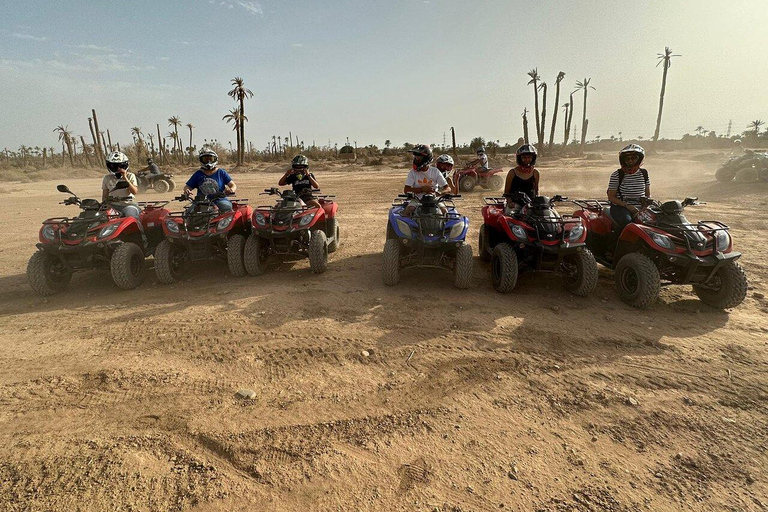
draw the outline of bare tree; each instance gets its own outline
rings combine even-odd
[[[659,107],[655,131],[653,138],[654,145],[658,139],[659,135],[663,109],[664,100],[668,70],[671,65],[671,58],[681,56],[679,55],[673,55],[671,48],[665,47],[664,53],[656,54],[659,60],[657,66],[663,63],[663,70],[662,85],[660,95]]]

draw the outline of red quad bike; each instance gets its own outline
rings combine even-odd
[[[289,189],[282,191],[273,187],[264,191],[263,195],[278,195],[277,204],[257,207],[254,212],[252,222],[253,229],[246,243],[245,252],[245,267],[250,275],[260,275],[265,273],[269,257],[273,255],[286,255],[301,258],[308,257],[311,271],[319,274],[326,270],[329,253],[336,252],[340,243],[340,231],[338,221],[336,217],[338,206],[332,199],[336,196],[326,195],[315,196],[320,204],[320,208],[307,207],[297,196],[295,192]]]
[[[76,217],[58,217],[45,220],[39,234],[38,251],[30,258],[27,268],[27,276],[34,291],[41,295],[52,295],[65,289],[75,271],[101,268],[110,270],[113,280],[118,287],[127,290],[137,288],[145,277],[145,257],[151,254],[159,242],[163,239],[162,224],[169,212],[164,207],[168,202],[138,203],[145,208],[139,217],[144,229],[143,238],[138,222],[132,217],[125,217],[109,206],[108,202],[100,202],[94,199],[80,199],[64,185],[58,185],[56,190],[73,195],[60,204],[80,206],[82,212]],[[127,188],[127,181],[118,181],[116,189]]]
[[[504,178],[499,174],[503,172],[502,168],[491,169],[482,171],[475,167],[470,167],[458,170],[458,187],[461,192],[470,192],[478,185],[486,189],[493,190],[498,190],[502,188],[504,184]]]
[[[232,200],[233,211],[221,212],[215,205],[215,201],[230,195],[223,192],[208,195],[206,199],[194,200],[188,195],[179,196],[174,199],[181,202],[191,202],[183,212],[172,212],[164,219],[163,228],[166,237],[158,246],[154,255],[156,275],[161,283],[170,284],[177,281],[181,275],[181,267],[185,262],[214,259],[226,260],[231,274],[236,277],[241,277],[246,275],[243,257],[246,239],[251,230],[250,220],[253,209],[247,204],[247,199]]]
[[[524,193],[506,194],[501,198],[486,198],[482,213],[484,221],[479,234],[479,252],[482,260],[491,263],[493,287],[502,294],[512,291],[516,284],[519,272],[526,270],[555,272],[562,275],[565,288],[574,294],[583,297],[592,292],[596,286],[598,274],[595,258],[586,246],[587,231],[580,218],[573,216],[560,216],[553,203],[566,201],[567,197],[557,196],[552,197],[538,196],[532,200]]]
[[[715,221],[700,221],[695,224],[689,222],[683,214],[684,207],[699,204],[696,198],[688,198],[683,201],[674,200],[663,203],[652,200],[635,203],[640,209],[631,223],[620,231],[610,214],[611,205],[608,201],[589,199],[573,201],[582,208],[574,213],[584,221],[588,229],[587,244],[601,264],[615,270],[615,283],[621,299],[630,306],[646,308],[656,300],[663,280],[667,284],[692,284],[694,293],[708,305],[723,309],[735,307],[744,300],[747,290],[747,280],[743,270],[735,261],[742,255],[734,251],[728,225]]]

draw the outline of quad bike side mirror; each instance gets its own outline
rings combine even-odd
[[[59,185],[57,185],[57,190],[60,192],[64,193],[68,193],[72,195],[76,195],[65,185],[61,184]]]

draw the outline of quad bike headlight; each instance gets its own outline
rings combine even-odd
[[[309,214],[305,215],[300,219],[299,223],[299,227],[303,227],[306,226],[311,223],[314,218],[316,214],[317,213],[312,213],[314,214]]]
[[[405,221],[398,219],[397,220],[397,224],[398,228],[400,231],[404,236],[404,237],[409,238],[412,236],[411,228]]]
[[[656,233],[652,233],[651,236],[652,240],[658,245],[663,248],[670,250],[674,249],[674,245],[670,238],[665,235],[660,234]]]
[[[97,238],[101,239],[106,238],[110,236],[115,233],[119,226],[119,223],[112,223],[102,228],[97,237]]]
[[[726,250],[730,244],[730,237],[728,233],[724,231],[716,231],[714,235],[715,240],[716,244],[717,250],[721,252]]]
[[[461,236],[465,228],[466,224],[462,221],[457,223],[451,227],[448,238],[451,239],[455,239]]]
[[[53,241],[55,238],[55,228],[51,225],[48,225],[44,226],[42,231],[42,235],[45,239],[49,241]]]
[[[266,218],[262,213],[258,212],[257,211],[254,218],[258,226],[266,226]]]
[[[510,224],[511,231],[515,237],[522,241],[527,241],[528,237],[526,232],[524,228],[517,224]]]
[[[169,232],[174,233],[179,233],[179,225],[174,220],[170,219],[166,219],[165,221],[165,225]]]
[[[218,231],[222,231],[228,228],[233,220],[233,216],[231,215],[230,215],[219,220],[216,226],[216,230]]]
[[[575,226],[570,230],[568,238],[569,242],[574,242],[579,239],[580,239],[584,232],[584,227],[579,224]]]

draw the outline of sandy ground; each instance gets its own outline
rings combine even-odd
[[[696,196],[709,203],[689,212],[690,219],[716,218],[729,224],[751,284],[746,301],[733,311],[721,312],[702,305],[688,287],[666,287],[659,303],[646,311],[633,310],[618,300],[610,272],[601,268],[598,289],[582,300],[563,291],[556,276],[525,274],[512,294],[498,295],[490,285],[488,267],[475,258],[474,285],[467,291],[454,290],[450,273],[409,271],[396,288],[381,285],[380,256],[389,201],[403,185],[404,167],[325,166],[317,175],[325,192],[338,195],[343,241],[324,275],[312,275],[306,261],[276,264],[261,278],[231,278],[224,263],[209,262],[187,272],[185,281],[167,287],[156,282],[153,271],[143,286],[132,292],[118,291],[107,275],[92,272],[76,275],[68,292],[46,299],[33,295],[24,272],[43,218],[74,212],[59,204],[55,184],[63,181],[82,196],[98,195],[99,179],[74,178],[30,183],[6,182],[0,193],[4,235],[0,248],[0,510],[63,510],[124,511],[361,510],[406,511],[567,510],[765,510],[768,506],[768,300],[768,262],[764,250],[768,186],[714,182],[714,165],[676,157],[648,159],[656,198]],[[602,161],[563,160],[542,165],[542,192],[602,197],[614,159]],[[243,197],[257,198],[256,192],[277,182],[280,169],[263,167],[234,175]],[[459,204],[473,221],[470,238],[475,248],[483,191],[475,191]],[[254,401],[234,397],[240,387],[257,391]]]

